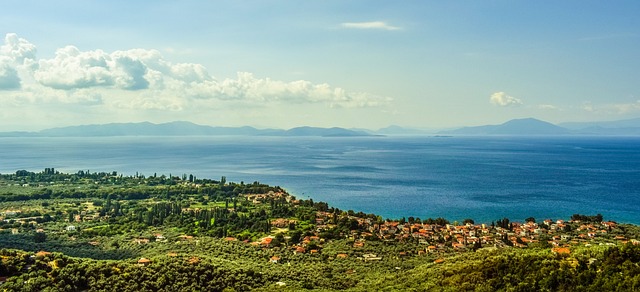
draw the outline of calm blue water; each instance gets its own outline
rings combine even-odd
[[[640,224],[640,137],[573,137],[549,138],[493,137],[473,138],[465,137],[381,137],[339,138],[241,137],[110,137],[106,138],[0,138],[0,173],[11,173],[21,169],[40,171],[49,166],[64,172],[91,171],[117,171],[124,174],[193,174],[199,177],[217,179],[224,175],[229,181],[260,182],[284,187],[297,197],[325,201],[338,208],[379,214],[385,217],[444,217],[452,221],[472,218],[479,222],[488,222],[505,217],[520,221],[530,216],[540,219],[568,219],[573,213],[590,214],[602,213],[607,219]]]

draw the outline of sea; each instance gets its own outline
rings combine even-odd
[[[224,175],[228,181],[251,183],[255,181],[282,187],[297,198],[323,201],[343,210],[376,214],[385,218],[418,217],[422,219],[442,217],[454,222],[469,218],[478,223],[488,223],[504,217],[517,222],[529,217],[537,219],[569,219],[572,214],[603,215],[605,219],[625,223],[640,224],[640,137],[453,137],[431,136],[314,137],[189,136],[185,137],[0,137],[0,173],[12,173],[23,169],[36,172],[52,167],[61,172],[74,173],[80,170],[95,172],[117,172],[126,175],[175,175],[192,174],[198,178],[220,179]]]

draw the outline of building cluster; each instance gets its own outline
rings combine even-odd
[[[353,240],[353,247],[365,247],[367,240],[375,240],[405,242],[412,241],[425,246],[417,251],[418,254],[457,251],[475,250],[479,248],[501,248],[509,246],[523,248],[531,244],[540,243],[554,247],[567,247],[573,245],[600,243],[604,244],[617,242],[638,244],[638,240],[621,235],[616,236],[611,234],[617,227],[616,222],[587,222],[558,220],[554,221],[549,219],[539,223],[531,221],[525,223],[513,222],[509,224],[507,228],[484,224],[428,224],[420,222],[408,222],[387,220],[382,222],[369,218],[361,218],[340,214],[339,219],[345,216],[358,222],[358,228],[351,230],[343,236]],[[335,227],[335,214],[327,212],[317,212],[316,227],[317,231],[323,231]]]

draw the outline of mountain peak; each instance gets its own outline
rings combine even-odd
[[[503,122],[503,126],[505,124],[524,123],[537,123],[552,124],[535,118],[529,117],[530,118],[526,118],[514,119],[510,120],[504,123]]]
[[[548,122],[533,118],[524,118],[520,119],[514,119],[499,125],[491,125],[472,127],[467,127],[455,130],[442,132],[444,134],[475,135],[559,135],[570,134],[569,130],[555,125]]]

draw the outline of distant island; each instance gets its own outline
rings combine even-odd
[[[52,128],[34,132],[0,132],[0,137],[98,137],[121,136],[272,136],[295,137],[356,137],[401,135],[402,136],[430,135],[447,136],[492,136],[496,135],[511,136],[545,136],[578,135],[640,136],[640,118],[636,119],[602,122],[572,123],[565,123],[557,125],[534,118],[525,118],[523,119],[514,119],[498,125],[490,125],[456,128],[442,130],[410,128],[394,125],[376,130],[362,129],[349,129],[338,127],[325,128],[305,126],[288,129],[259,129],[251,126],[233,127],[219,127],[200,125],[185,121],[179,121],[157,124],[149,122],[131,123],[117,123],[73,126]]]
[[[485,135],[499,135],[522,136],[526,135],[537,136],[581,135],[629,135],[631,136],[640,135],[640,119],[636,119],[620,121],[610,122],[578,123],[570,123],[557,125],[533,118],[526,118],[524,119],[517,119],[511,120],[499,125],[490,125],[470,127],[465,127],[452,130],[440,131],[439,134],[464,135],[482,136]]]
[[[189,122],[180,121],[167,123],[157,124],[148,122],[134,123],[116,123],[97,125],[85,125],[64,127],[47,129],[37,132],[10,132],[0,133],[0,136],[27,137],[85,137],[128,136],[220,136],[224,135],[243,136],[309,136],[332,137],[346,137],[375,136],[373,134],[362,131],[352,130],[336,127],[329,128],[311,127],[298,127],[287,130],[275,129],[259,129],[247,126],[239,127],[214,127],[196,124]]]
[[[439,132],[442,134],[469,135],[565,135],[572,134],[571,130],[546,122],[532,118],[527,118],[525,119],[515,119],[499,125],[491,125],[472,127],[467,127],[454,130]]]

